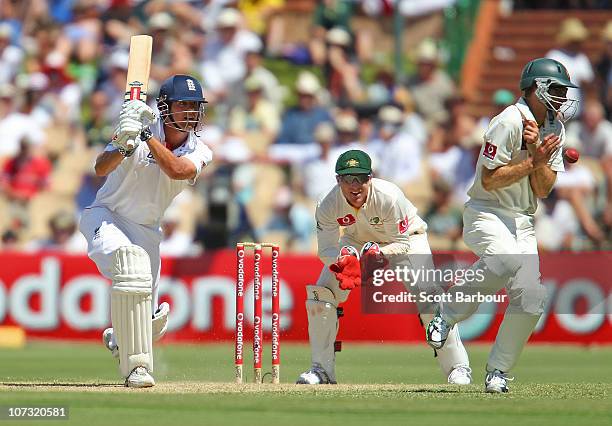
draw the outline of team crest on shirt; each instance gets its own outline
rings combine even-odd
[[[484,156],[489,159],[494,160],[496,155],[497,147],[489,142],[487,141],[484,148],[483,152],[483,156]]]
[[[382,222],[378,216],[376,216],[369,219],[369,224],[373,226],[378,226],[382,225]]]
[[[408,215],[406,215],[404,219],[403,219],[398,222],[398,230],[400,234],[405,234],[408,230],[409,226],[409,222]]]
[[[348,214],[341,218],[337,218],[337,221],[340,226],[349,226],[355,223],[356,223],[356,219],[352,214]]]

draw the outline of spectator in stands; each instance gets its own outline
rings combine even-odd
[[[269,70],[263,66],[263,61],[261,49],[250,49],[246,51],[245,63],[247,68],[247,77],[255,77],[260,81],[263,89],[263,94],[266,99],[274,105],[279,112],[283,110],[284,91],[275,75]]]
[[[33,126],[39,126],[42,130],[54,124],[54,117],[55,111],[53,111],[55,105],[51,95],[47,94],[47,90],[49,86],[49,80],[47,76],[40,72],[35,72],[28,74],[23,74],[19,75],[16,81],[20,89],[22,89],[24,94],[21,112],[34,122]]]
[[[276,139],[280,126],[280,118],[279,113],[273,104],[263,98],[263,86],[261,81],[255,76],[250,76],[244,83],[244,87],[247,94],[247,103],[246,108],[241,106],[236,106],[230,111],[229,126],[228,130],[232,134],[242,139],[253,153],[260,156],[266,153],[268,146]]]
[[[87,253],[87,242],[82,234],[77,231],[77,222],[74,214],[67,211],[60,211],[52,216],[48,223],[50,234],[49,238],[37,241],[33,241],[26,245],[25,249],[29,251],[38,251],[42,250],[49,251],[56,251],[75,254]]]
[[[314,131],[318,124],[328,121],[333,121],[328,110],[318,105],[317,100],[317,96],[321,88],[318,79],[314,74],[304,71],[298,76],[295,86],[298,98],[298,105],[287,110],[282,119],[281,130],[276,142],[278,144],[282,144],[305,145],[314,143]]]
[[[0,85],[8,84],[12,82],[20,68],[24,57],[24,53],[20,47],[11,44],[12,32],[11,24],[4,22],[0,23],[0,24]]]
[[[114,122],[119,114],[125,97],[125,87],[127,79],[127,71],[129,59],[129,54],[126,50],[120,49],[114,51],[110,56],[107,62],[108,68],[108,77],[101,85],[99,90],[103,91],[108,102],[105,111],[105,119],[109,122]]]
[[[272,215],[263,227],[257,230],[258,241],[266,240],[266,234],[273,232],[280,232],[287,235],[290,247],[297,251],[304,251],[310,249],[315,224],[312,217],[312,213],[303,205],[295,202],[290,187],[284,186],[277,191],[275,196]]]
[[[335,27],[327,31],[326,40],[325,59],[323,65],[323,71],[328,90],[334,103],[338,105],[357,104],[365,101],[365,93],[360,80],[360,66],[350,54],[351,38],[349,32],[340,27]]]
[[[351,23],[351,19],[353,15],[353,3],[341,0],[318,0],[313,16],[313,29],[309,43],[309,47],[312,63],[317,65],[321,65],[325,62],[326,52],[326,36],[328,31],[334,27],[341,28],[352,36]]]
[[[358,140],[359,128],[359,124],[354,111],[350,109],[348,109],[337,114],[334,121],[335,128],[337,135],[336,141],[330,152],[330,156],[333,158],[337,158],[342,153],[348,150],[362,148],[362,147]]]
[[[594,218],[594,200],[596,182],[593,175],[588,168],[578,164],[565,163],[566,172],[558,175],[552,195],[548,200],[543,202],[542,207],[536,216],[536,234],[543,237],[540,243],[544,249],[553,250],[581,250],[594,247],[600,249],[606,238],[605,234]]]
[[[12,229],[8,229],[2,233],[0,250],[5,251],[16,251],[20,250],[19,239],[18,233]]]
[[[590,159],[598,163],[605,178],[607,191],[607,200],[603,209],[603,221],[605,226],[612,228],[612,123],[605,118],[605,113],[603,107],[599,101],[595,99],[589,99],[585,103],[581,120],[570,123],[567,129],[568,143],[577,147],[581,153],[583,159]]]
[[[546,55],[546,57],[557,60],[566,67],[573,83],[581,88],[568,88],[567,98],[582,100],[585,92],[594,79],[594,73],[589,59],[583,51],[583,42],[588,39],[589,33],[583,23],[577,18],[566,18],[562,23],[556,41],[560,47],[550,50]],[[581,106],[579,101],[576,114],[579,115]]]
[[[238,8],[244,16],[246,27],[265,40],[267,34],[277,31],[274,27],[279,24],[278,20],[273,20],[274,16],[285,4],[285,0],[238,0]]]
[[[378,114],[379,126],[378,137],[368,144],[367,152],[378,159],[375,171],[378,177],[391,181],[400,187],[404,187],[421,176],[421,159],[422,153],[418,141],[409,134],[402,132],[403,116],[402,112],[396,105],[386,105],[380,109]]]
[[[589,99],[584,103],[583,110],[583,115],[579,121],[574,121],[568,124],[567,129],[568,142],[578,148],[582,156],[588,157],[598,160],[612,155],[612,123],[605,118],[605,114],[602,104],[596,99]]]
[[[463,212],[460,206],[453,203],[452,198],[452,187],[447,181],[442,178],[433,179],[433,196],[430,205],[429,205],[423,218],[428,225],[428,235],[442,239],[439,249],[455,249],[457,242],[461,239],[462,235],[463,222],[462,220]]]
[[[222,10],[217,19],[216,30],[214,34],[208,39],[205,54],[205,60],[214,62],[217,70],[221,70],[225,82],[230,84],[243,79],[246,73],[245,56],[247,51],[262,49],[262,43],[258,36],[251,31],[243,29],[243,19],[241,14],[238,10],[231,8],[227,8]]]
[[[0,86],[0,159],[5,158],[14,157],[19,151],[20,147],[20,143],[24,138],[35,144],[40,145],[45,144],[45,136],[43,130],[35,121],[28,119],[27,115],[17,111],[16,103],[19,93],[13,85],[7,84]]]
[[[108,144],[112,137],[115,129],[111,120],[109,120],[106,107],[110,103],[106,92],[101,90],[93,92],[89,99],[89,117],[84,123],[84,128],[86,135],[87,146],[102,149]]]
[[[213,96],[212,101],[215,105],[215,122],[223,128],[227,127],[227,116],[232,107],[243,101],[243,94],[241,82],[246,76],[247,69],[245,62],[246,52],[252,50],[262,50],[262,43],[258,36],[252,32],[243,28],[243,19],[241,14],[237,9],[227,8],[221,11],[217,19],[216,32],[208,37],[204,55],[205,59],[201,67],[201,71],[204,82],[208,82]]]
[[[160,243],[160,256],[182,257],[195,254],[195,249],[192,243],[192,236],[189,234],[179,229],[181,213],[179,208],[175,205],[167,209],[161,221],[162,239]]]
[[[429,143],[429,165],[433,181],[441,179],[451,184],[454,200],[465,201],[466,191],[473,182],[474,164],[472,147],[481,144],[483,132],[477,125],[476,121],[467,111],[465,98],[458,95],[446,101],[445,105],[449,113],[449,118],[442,124],[438,126],[432,131]]]
[[[9,199],[21,204],[25,204],[35,195],[47,187],[52,166],[48,159],[43,155],[36,153],[32,143],[28,138],[21,138],[19,151],[16,156],[10,159],[4,164],[0,184],[2,191]]]
[[[414,100],[409,90],[403,86],[397,86],[393,93],[393,101],[403,109],[404,120],[401,131],[410,134],[419,142],[420,146],[424,149],[428,138],[428,133],[423,118],[415,110],[415,105]]]
[[[328,122],[323,122],[316,127],[314,136],[316,141],[320,147],[320,153],[317,157],[306,162],[303,168],[298,170],[301,174],[301,185],[302,191],[312,202],[316,202],[320,196],[325,194],[328,190],[336,184],[334,168],[337,157],[330,154],[333,145],[337,137],[334,126]]]
[[[428,128],[445,121],[448,117],[447,112],[444,106],[444,102],[455,94],[455,86],[452,80],[446,72],[438,67],[439,63],[439,56],[438,49],[434,40],[430,39],[425,39],[419,45],[417,49],[417,73],[408,80],[408,86],[414,99],[416,109],[424,118]]]
[[[599,87],[601,87],[600,98],[606,110],[606,115],[608,119],[612,119],[612,19],[606,25],[602,33],[602,39],[604,43],[604,51],[595,68],[599,83]]]

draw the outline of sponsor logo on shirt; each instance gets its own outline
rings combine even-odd
[[[404,234],[408,231],[409,225],[409,220],[407,214],[404,219],[403,219],[398,222],[398,230],[400,234]]]
[[[497,147],[489,142],[486,142],[485,145],[483,152],[483,156],[492,160],[494,160],[496,155]]]
[[[376,216],[369,219],[369,224],[373,226],[382,225],[382,223],[379,217],[377,216]]]
[[[349,226],[355,223],[356,223],[356,218],[351,214],[347,214],[347,215],[341,218],[337,218],[337,222],[338,222],[340,226]]]

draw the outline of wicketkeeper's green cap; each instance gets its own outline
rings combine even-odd
[[[371,174],[372,170],[371,165],[371,159],[368,154],[360,150],[350,150],[341,154],[337,160],[335,168],[336,175],[359,174]]]

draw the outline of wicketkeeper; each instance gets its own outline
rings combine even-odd
[[[335,166],[337,184],[319,201],[316,211],[318,254],[325,265],[316,284],[308,286],[306,303],[312,359],[311,369],[301,374],[297,381],[298,384],[325,384],[336,383],[335,366],[335,341],[339,324],[337,313],[337,306],[346,301],[351,291],[362,283],[362,270],[366,276],[374,269],[382,267],[391,262],[389,266],[403,265],[414,268],[433,267],[426,231],[427,225],[417,214],[417,210],[396,185],[390,182],[372,177],[371,159],[365,152],[358,150],[349,150],[340,155]],[[438,362],[449,383],[469,384],[471,380],[468,356],[455,326],[450,333],[445,347],[437,353]],[[423,320],[426,324],[433,316],[431,307],[419,306]],[[344,233],[340,237],[340,228]]]
[[[202,142],[197,134],[203,126],[205,100],[201,86],[197,79],[184,75],[174,75],[162,84],[157,102],[159,119],[149,106],[138,100],[128,101],[123,106],[115,135],[104,151],[96,158],[95,169],[97,176],[108,176],[92,205],[84,209],[79,228],[88,241],[88,255],[96,264],[101,274],[112,281],[111,296],[111,311],[112,327],[103,332],[103,342],[119,359],[121,373],[128,387],[149,387],[154,385],[152,341],[161,338],[166,330],[169,307],[166,302],[158,306],[157,292],[160,269],[159,247],[162,236],[160,225],[161,217],[174,198],[189,185],[193,185],[204,166],[211,162],[212,156],[210,149]]]

